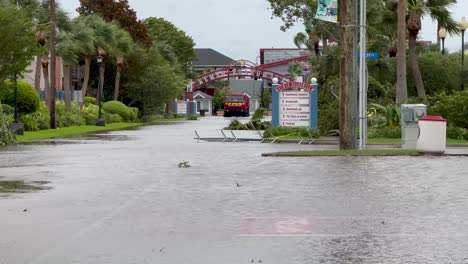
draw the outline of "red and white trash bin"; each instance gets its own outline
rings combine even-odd
[[[419,119],[419,136],[417,142],[416,150],[421,153],[443,154],[446,150],[446,134],[447,120],[439,116],[425,116]]]

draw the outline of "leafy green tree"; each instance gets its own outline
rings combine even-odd
[[[195,44],[192,38],[183,31],[179,29],[174,25],[170,22],[162,18],[158,18],[150,17],[143,21],[146,26],[148,33],[153,44],[160,45],[161,43],[166,44],[165,48],[167,51],[167,45],[176,56],[178,61],[181,65],[185,66],[184,72],[187,72],[189,63],[191,63],[195,59],[196,55],[194,49]]]
[[[98,14],[104,18],[107,22],[117,21],[123,29],[130,33],[134,41],[141,44],[146,47],[151,46],[151,41],[148,36],[147,30],[144,24],[137,17],[136,12],[132,9],[130,7],[127,0],[121,0],[117,1],[111,0],[80,0],[80,6],[76,11],[81,15],[87,15]]]
[[[8,6],[0,7],[0,35],[2,36],[0,39],[0,82],[1,82],[14,74],[21,74],[23,71],[30,63],[37,50],[35,43],[35,34],[33,30],[32,23],[25,12],[20,9]]]
[[[171,65],[166,61],[157,48],[153,47],[146,50],[138,50],[136,55],[139,59],[138,62],[134,62],[135,66],[129,74],[130,78],[127,83],[129,96],[133,99],[128,105],[140,105],[142,109],[142,115],[147,115],[154,111],[163,107],[165,103],[170,102],[182,95],[186,82],[183,75],[177,73]]]

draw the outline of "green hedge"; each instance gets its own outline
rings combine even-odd
[[[103,104],[103,110],[107,113],[114,114],[118,114],[125,121],[131,121],[131,118],[134,114],[131,109],[121,102],[119,101],[108,101]]]
[[[32,113],[38,110],[40,104],[40,100],[39,96],[33,86],[26,82],[19,80],[17,82],[17,95],[18,109],[19,113]],[[13,106],[14,104],[14,92],[15,88],[13,82],[9,80],[3,82],[0,86],[0,102]]]
[[[463,91],[461,92],[457,92],[449,95],[445,94],[441,94],[433,97],[430,101],[431,102],[428,108],[428,114],[433,115],[440,115],[448,120],[448,125],[453,127],[468,128],[468,91]]]

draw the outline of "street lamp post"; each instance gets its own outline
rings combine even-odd
[[[102,99],[103,93],[102,89],[101,70],[101,66],[103,62],[103,56],[102,56],[99,54],[96,58],[99,70],[98,85],[98,105],[99,109],[98,118],[95,122],[95,125],[98,126],[104,126],[106,125],[105,120],[102,116]]]
[[[464,35],[467,28],[468,30],[468,22],[465,17],[462,17],[461,21],[459,23],[459,27],[462,33],[462,50],[461,48],[462,56],[461,80],[461,89],[464,90],[464,80],[463,76],[464,66]]]
[[[447,32],[445,28],[443,27],[441,27],[441,28],[438,33],[439,33],[439,36],[442,41],[442,54],[445,54],[445,40],[447,36]]]
[[[14,73],[14,98],[14,122],[10,125],[10,129],[17,135],[23,135],[24,133],[24,124],[23,124],[19,122],[18,113],[18,109],[17,90],[18,90],[17,83],[17,75],[18,74]]]

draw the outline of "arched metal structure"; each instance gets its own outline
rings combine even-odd
[[[192,90],[194,91],[199,89],[208,84],[219,80],[233,78],[258,79],[262,79],[271,81],[275,78],[277,78],[279,84],[285,83],[290,81],[289,77],[285,75],[269,70],[263,68],[250,61],[246,60],[241,60],[233,63],[229,65],[224,68],[213,71],[202,75],[192,80]]]

